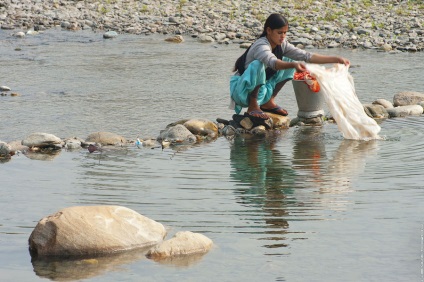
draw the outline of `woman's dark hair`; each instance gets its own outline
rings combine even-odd
[[[258,37],[263,37],[267,35],[267,29],[268,27],[272,30],[281,28],[288,25],[288,21],[285,17],[280,14],[276,13],[274,13],[270,15],[265,22],[263,31],[261,35]]]
[[[272,30],[281,28],[288,25],[288,20],[282,15],[277,13],[273,13],[267,18],[265,22],[263,31],[259,38],[267,35],[267,29],[268,27]],[[245,63],[247,54],[250,48],[250,46],[244,53],[243,55],[238,58],[236,62],[234,67],[234,71],[238,71],[240,75],[244,73],[245,69]],[[278,59],[282,60],[282,49],[280,45],[276,45],[278,46],[272,50]],[[266,68],[266,74],[267,80],[277,72],[270,68]]]

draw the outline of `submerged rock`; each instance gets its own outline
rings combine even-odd
[[[82,256],[106,254],[151,246],[156,244],[163,240],[166,231],[163,225],[132,210],[121,206],[77,206],[63,209],[52,215],[45,217],[39,221],[29,238],[29,249],[32,256]]]
[[[208,252],[211,248],[213,244],[212,240],[205,236],[201,234],[188,231],[182,231],[175,234],[173,238],[165,241],[149,250],[146,255],[147,257],[155,260],[159,260],[168,258],[172,257],[190,255],[204,253]]]

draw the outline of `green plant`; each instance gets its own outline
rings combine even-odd
[[[188,1],[186,0],[179,0],[178,9],[178,10],[181,15],[183,7],[186,3]]]
[[[148,13],[149,11],[148,5],[144,4],[143,4],[140,10],[141,13]]]

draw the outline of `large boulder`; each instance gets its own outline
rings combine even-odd
[[[31,255],[36,257],[55,256],[85,256],[107,254],[155,245],[163,240],[166,231],[163,225],[153,220],[141,215],[134,211],[125,207],[117,206],[77,206],[63,209],[52,215],[45,217],[39,221],[29,238],[29,247]]]
[[[60,138],[52,134],[45,133],[41,133],[37,132],[38,133],[33,133],[22,140],[21,144],[30,148],[36,147],[41,148],[49,147],[58,145],[59,146],[62,142]]]
[[[199,233],[195,233],[188,231],[180,231],[175,234],[171,239],[165,241],[160,244],[155,246],[148,251],[146,255],[147,257],[156,260],[165,259],[180,256],[192,255],[197,254],[203,254],[209,251],[213,244],[212,240],[205,236]]]
[[[183,124],[189,131],[195,135],[205,136],[209,136],[215,139],[218,135],[218,126],[213,122],[206,119],[190,119]]]
[[[393,102],[394,107],[400,106],[415,105],[420,104],[420,102],[424,101],[424,93],[408,91],[404,91],[406,92],[401,92],[394,95]]]
[[[121,145],[126,143],[127,141],[125,138],[119,135],[109,132],[96,132],[91,134],[86,138],[86,142],[92,142],[97,143],[103,145]]]

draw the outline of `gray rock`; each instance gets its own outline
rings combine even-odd
[[[119,135],[109,132],[96,132],[91,134],[87,137],[85,141],[88,142],[92,142],[97,143],[103,145],[122,145],[127,143],[127,140],[123,137]]]
[[[257,126],[251,129],[250,133],[255,135],[264,136],[267,134],[267,130],[266,130],[265,126],[261,125],[259,126]]]
[[[381,105],[377,104],[365,104],[364,107],[366,110],[367,115],[371,117],[372,118],[388,118],[389,116],[389,115],[385,107]]]
[[[392,108],[387,110],[388,113],[391,118],[398,117],[404,117],[412,115],[419,115],[423,114],[423,107],[419,105],[408,105],[406,106],[401,106]]]
[[[16,37],[21,38],[25,37],[25,33],[23,32],[18,32],[13,35]]]
[[[202,43],[211,43],[215,41],[213,37],[208,35],[202,34],[198,37],[198,41]]]
[[[230,138],[234,137],[236,134],[236,129],[231,125],[227,125],[223,128],[222,133],[225,137]]]
[[[69,150],[80,149],[82,145],[82,142],[80,140],[71,138],[73,139],[66,139],[64,143],[64,148],[68,149]]]
[[[20,140],[14,140],[16,141],[12,141],[8,143],[10,145],[12,152],[16,152],[19,151],[23,152],[29,149],[30,148],[21,144],[23,142]]]
[[[28,136],[24,139],[22,140],[21,144],[30,148],[35,147],[41,148],[48,147],[61,144],[62,140],[58,137],[52,134],[44,133],[32,133],[32,134]]]
[[[196,136],[189,131],[185,126],[181,124],[176,124],[178,125],[173,126],[161,131],[159,137],[156,139],[160,142],[166,140],[172,143],[195,143],[197,140]]]
[[[424,101],[424,95],[423,93],[408,91],[404,91],[406,92],[401,92],[394,95],[393,102],[394,107],[401,106],[412,105],[416,105],[423,101]]]
[[[103,38],[108,39],[116,38],[118,35],[118,33],[114,31],[108,31],[103,34]]]
[[[121,206],[77,206],[63,209],[40,220],[32,232],[29,238],[29,247],[32,257],[60,256],[84,256],[106,254],[110,254],[154,245],[162,241],[166,234],[166,231],[163,225],[132,210]]]
[[[11,146],[5,142],[0,141],[0,158],[10,158],[10,153],[11,155],[12,150]]]

